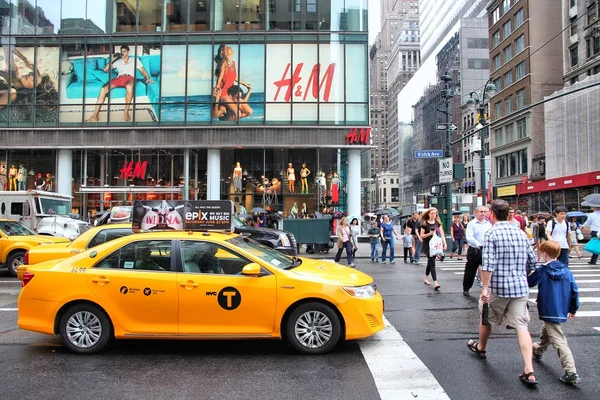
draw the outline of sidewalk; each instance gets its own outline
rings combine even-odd
[[[307,258],[318,259],[333,259],[338,249],[334,243],[334,247],[327,252],[319,252],[314,254],[310,254],[306,253],[306,246],[302,245],[301,244],[299,256]],[[370,255],[371,251],[370,243],[362,242],[358,242],[358,249],[355,256],[355,259],[370,259]],[[395,250],[395,258],[403,258],[403,248],[402,241],[396,240],[394,248]],[[381,259],[381,244],[379,244],[379,256]],[[345,249],[341,257],[345,260]],[[389,248],[388,250],[388,259],[389,257]]]

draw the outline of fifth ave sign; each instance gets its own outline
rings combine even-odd
[[[452,158],[444,158],[439,160],[439,183],[451,183],[453,180],[453,162]]]

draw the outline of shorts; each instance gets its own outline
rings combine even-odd
[[[530,318],[528,306],[528,296],[517,298],[499,297],[494,294],[490,294],[488,319],[490,324],[501,325],[506,325],[516,329],[527,329],[530,321]],[[479,310],[481,315],[483,304],[480,298],[479,303]]]
[[[121,75],[111,80],[110,85],[111,83],[111,88],[126,87],[126,85],[134,81],[134,77],[130,75]]]

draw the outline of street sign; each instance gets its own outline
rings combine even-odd
[[[434,158],[442,158],[443,156],[443,150],[415,150],[414,153],[414,157],[415,159]]]
[[[436,126],[437,131],[445,131],[446,129],[447,124],[443,123],[438,123]],[[458,129],[457,125],[453,124],[454,123],[450,123],[448,124],[450,132]]]
[[[451,183],[453,180],[453,161],[451,157],[445,158],[439,160],[439,183]]]

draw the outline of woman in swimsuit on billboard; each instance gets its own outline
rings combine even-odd
[[[241,81],[237,73],[235,61],[233,60],[234,52],[232,48],[226,45],[221,45],[215,58],[216,65],[215,74],[217,78],[215,89],[220,89],[220,104],[224,105],[233,116],[233,121],[243,117],[251,115],[253,111],[249,104],[238,101],[230,95],[229,90],[236,81],[250,90],[252,85]]]

